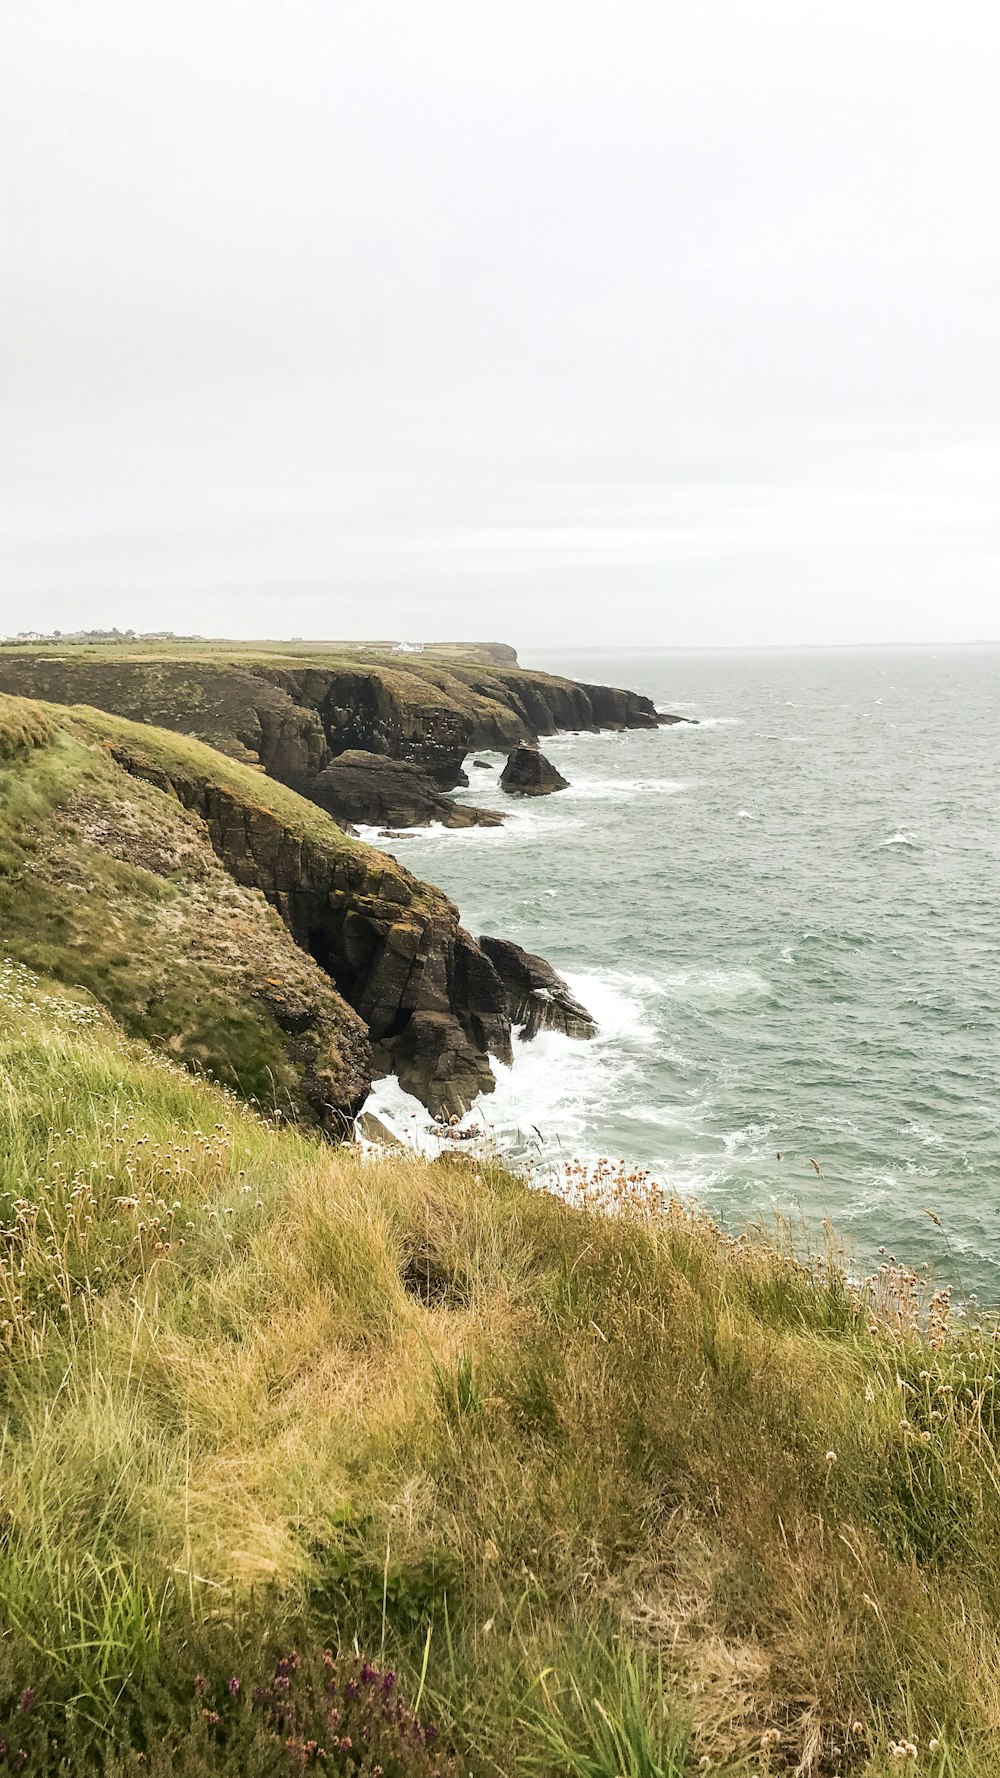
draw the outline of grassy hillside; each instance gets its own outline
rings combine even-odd
[[[918,1773],[971,1778],[999,1770],[997,1404],[993,1331],[953,1324],[944,1298],[919,1322],[916,1279],[887,1268],[864,1290],[850,1290],[833,1262],[807,1268],[765,1241],[734,1240],[618,1168],[566,1174],[567,1203],[529,1189],[492,1164],[361,1158],[273,1124],[124,1035],[89,996],[7,963],[0,970],[0,1322],[4,1429],[0,1475],[0,1762],[33,1773],[369,1773],[677,1778],[680,1773]]]
[[[341,1133],[366,1098],[375,1072],[393,1072],[436,1113],[460,1112],[495,1084],[487,1055],[510,1058],[510,1022],[503,984],[445,896],[378,850],[350,837],[322,809],[259,771],[188,737],[84,707],[41,706],[0,695],[0,733],[9,757],[0,759],[0,927],[12,958],[89,990],[134,1034],[148,1039],[263,1105]]]

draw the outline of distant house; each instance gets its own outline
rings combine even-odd
[[[398,642],[394,648],[394,652],[398,652],[412,654],[418,654],[423,652],[424,646],[422,643]]]

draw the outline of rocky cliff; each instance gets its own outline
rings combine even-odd
[[[464,756],[479,747],[509,751],[519,742],[564,730],[653,727],[664,721],[649,699],[624,689],[580,683],[518,667],[502,644],[476,650],[444,647],[409,656],[371,649],[220,644],[179,645],[158,652],[152,647],[7,648],[0,650],[0,691],[67,704],[85,703],[116,714],[195,736],[312,798],[330,763],[347,752],[390,757],[419,767],[441,791],[461,783]],[[361,819],[380,820],[374,809]]]
[[[393,1072],[438,1115],[464,1111],[477,1094],[494,1086],[488,1055],[510,1060],[510,1022],[504,985],[475,940],[461,927],[456,907],[439,891],[413,877],[392,858],[347,836],[313,804],[202,744],[99,713],[78,710],[67,716],[74,730],[102,750],[121,773],[152,787],[196,817],[217,858],[240,887],[260,891],[297,943],[329,977],[344,1000],[363,1021],[375,1050],[374,1073]]]

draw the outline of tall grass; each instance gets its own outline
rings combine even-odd
[[[238,1660],[259,1664],[280,1648],[330,1649],[390,1663],[463,1772],[621,1778],[686,1773],[923,1773],[959,1778],[1000,1770],[1000,1507],[995,1330],[961,1317],[897,1267],[852,1285],[830,1251],[813,1264],[763,1236],[735,1238],[620,1168],[572,1169],[561,1200],[470,1159],[369,1161],[278,1128],[124,1038],[90,1003],[19,971],[0,972],[0,1397],[0,1692],[8,1719],[0,1734],[46,1771],[172,1759],[178,1771],[224,1771],[224,1746],[205,1731],[193,1687],[199,1673],[223,1689]]]

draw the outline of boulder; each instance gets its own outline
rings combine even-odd
[[[495,1083],[486,1053],[474,1047],[459,1019],[447,1012],[419,1011],[412,1014],[404,1032],[393,1041],[391,1049],[392,1063],[401,1087],[421,1099],[437,1117],[462,1116],[480,1093],[492,1091]]]
[[[337,756],[313,779],[311,798],[337,820],[393,828],[420,826],[438,822],[451,829],[476,825],[497,826],[504,820],[500,813],[455,802],[419,764],[359,750],[349,750]]]
[[[364,1109],[356,1118],[354,1124],[355,1138],[386,1148],[403,1149],[405,1145],[385,1121],[378,1114]]]
[[[490,763],[484,760],[476,759],[471,762],[475,769],[492,770]]]
[[[500,786],[507,795],[532,796],[546,795],[569,787],[568,782],[536,747],[521,742],[510,754],[500,778]]]
[[[521,1038],[528,1042],[541,1030],[554,1030],[576,1039],[590,1039],[597,1033],[596,1021],[575,997],[562,977],[543,959],[530,953],[511,941],[482,935],[479,940],[479,948],[492,965],[503,985],[507,1009],[512,1025],[522,1026]]]

